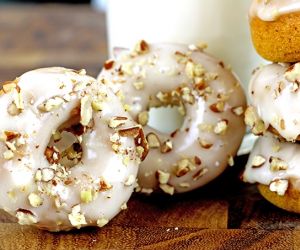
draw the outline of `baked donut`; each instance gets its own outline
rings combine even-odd
[[[300,31],[299,27],[300,21],[300,0],[253,0],[250,10],[250,19],[251,33],[254,46],[259,54],[266,59],[275,62],[295,62],[300,61]]]
[[[250,104],[245,113],[245,118],[246,124],[250,126],[254,134],[261,135],[267,131],[271,132],[277,136],[281,137],[288,141],[294,141],[299,140],[300,130],[300,108],[299,104],[300,100],[300,92],[299,88],[300,80],[300,63],[292,64],[277,64],[273,63],[262,67],[256,71],[251,80],[249,86],[249,94]]]
[[[243,177],[244,181],[252,183],[259,183],[258,188],[261,194],[269,201],[275,205],[288,211],[300,213],[300,173],[299,169],[300,153],[300,145],[289,142],[283,142],[269,134],[259,138],[249,157]]]
[[[68,230],[88,226],[103,226],[112,218],[124,208],[133,190],[140,161],[144,158],[147,152],[147,147],[141,126],[132,121],[116,96],[104,84],[99,84],[95,79],[86,75],[84,71],[77,71],[61,68],[46,68],[32,71],[26,73],[14,81],[5,83],[0,93],[0,180],[0,207],[17,218],[19,223],[23,225],[33,225],[39,228],[52,231]],[[52,137],[56,143],[61,140],[60,131],[69,131],[76,136],[75,144],[72,149],[62,152],[55,146],[48,146]],[[64,166],[61,161],[65,154],[70,155],[69,160],[79,159],[72,165]]]
[[[204,185],[222,173],[228,164],[233,166],[233,159],[239,147],[245,131],[245,126],[243,120],[243,115],[246,103],[244,92],[237,78],[225,67],[223,62],[203,52],[201,48],[193,45],[165,44],[148,44],[144,41],[140,41],[132,51],[126,51],[120,54],[117,59],[110,60],[106,62],[98,80],[110,86],[119,97],[134,119],[143,126],[149,146],[149,154],[140,167],[138,175],[139,191],[149,193],[159,189],[169,194],[186,192]],[[171,133],[164,133],[148,126],[150,108],[164,107],[168,106],[177,107],[184,120],[180,128]]]

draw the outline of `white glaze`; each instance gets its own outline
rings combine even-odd
[[[238,116],[230,110],[234,107],[245,107],[246,100],[243,91],[234,75],[228,70],[221,66],[220,61],[205,53],[200,49],[190,46],[174,44],[154,44],[149,46],[149,51],[137,55],[136,51],[131,53],[125,52],[113,63],[113,68],[103,69],[99,76],[99,80],[111,86],[115,93],[124,94],[123,102],[130,105],[130,113],[136,121],[139,113],[150,109],[149,100],[150,95],[157,100],[155,96],[160,92],[166,93],[171,92],[183,85],[192,90],[192,95],[195,99],[194,103],[184,105],[186,112],[183,124],[174,137],[155,130],[147,125],[143,128],[146,134],[152,132],[157,135],[161,143],[170,140],[174,146],[171,152],[162,154],[159,148],[151,148],[145,161],[141,164],[138,176],[140,191],[149,193],[160,187],[169,193],[189,191],[204,185],[222,173],[226,167],[229,156],[235,156],[245,131],[242,115]],[[193,79],[189,78],[185,71],[187,62],[177,63],[176,51],[186,55],[184,58],[196,64],[203,65],[206,74],[215,73],[219,76],[216,80],[206,80],[207,86],[211,88],[212,94],[206,93],[200,96]],[[185,159],[193,159],[197,156],[201,161],[200,165],[195,164],[195,169],[180,177],[175,176],[178,162]],[[229,98],[226,102],[224,112],[216,113],[210,110],[210,105],[217,102],[217,93],[228,94]],[[222,119],[228,119],[228,129],[224,135],[218,135],[213,132],[213,128]],[[206,149],[199,144],[199,138],[213,144],[212,148]],[[137,90],[133,85],[136,81],[143,82],[144,86],[141,90]],[[194,181],[193,176],[200,171],[206,171],[203,176]],[[158,170],[162,171],[165,181],[158,181],[157,174]],[[202,125],[211,125],[210,131],[203,131],[198,128]],[[126,72],[120,69],[126,68]]]
[[[279,17],[286,14],[293,13],[300,11],[300,1],[298,0],[253,0],[252,4],[250,8],[250,17],[257,17],[264,21],[273,21],[277,19]]]
[[[120,212],[121,206],[127,202],[133,190],[133,185],[125,186],[124,184],[130,176],[135,180],[140,160],[136,155],[136,146],[133,137],[121,137],[120,143],[122,148],[126,148],[130,157],[127,164],[123,163],[126,155],[122,153],[115,153],[112,148],[112,143],[109,137],[118,131],[108,127],[109,120],[115,116],[128,117],[127,123],[117,129],[136,126],[135,122],[131,121],[116,96],[103,85],[98,83],[95,79],[84,74],[62,68],[46,68],[32,71],[24,74],[17,80],[24,102],[24,110],[18,116],[11,116],[7,111],[7,107],[13,100],[13,96],[16,90],[0,96],[0,134],[4,131],[13,131],[25,135],[25,145],[18,149],[23,155],[15,153],[13,158],[9,160],[5,159],[3,154],[8,150],[4,141],[0,141],[0,174],[1,178],[0,187],[0,207],[15,217],[18,209],[29,210],[33,216],[29,222],[19,219],[20,224],[33,224],[40,228],[52,231],[66,230],[94,225],[101,226]],[[44,153],[53,132],[63,123],[69,119],[71,110],[78,107],[84,97],[89,96],[95,100],[102,94],[103,110],[99,112],[93,111],[92,118],[95,124],[82,135],[83,156],[80,163],[68,170],[66,176],[74,182],[68,185],[63,182],[67,179],[55,177],[57,185],[53,185],[53,181],[47,182],[34,180],[38,168],[43,169],[54,167],[47,160]],[[70,94],[70,100],[64,102],[62,106],[51,112],[40,112],[39,105],[50,98],[57,96],[64,96]],[[75,205],[80,205],[80,215],[84,216],[87,223],[71,224],[69,217]],[[84,203],[80,196],[82,190],[91,190],[96,193],[91,202]],[[41,206],[34,207],[29,202],[29,195],[34,192],[44,200]],[[99,180],[104,180],[113,187],[107,191],[100,190]],[[76,91],[74,89],[81,84],[88,86],[83,89]],[[57,196],[62,206],[54,205]],[[45,190],[53,193],[48,195]]]
[[[300,93],[299,89],[295,89],[298,85],[297,80],[287,80],[287,71],[291,65],[285,64],[271,64],[261,67],[253,76],[249,85],[249,96],[251,105],[254,106],[259,116],[264,121],[266,129],[270,125],[277,130],[280,135],[289,141],[294,141],[300,133],[300,108],[299,104],[300,100]],[[299,64],[298,62],[293,71],[295,77],[300,79]],[[284,122],[284,126],[282,126],[282,121]]]
[[[243,176],[244,181],[252,183],[259,183],[265,185],[269,185],[273,180],[280,179],[288,180],[293,179],[299,179],[300,177],[299,165],[300,159],[300,145],[289,142],[281,142],[269,134],[259,138],[254,147],[249,157]],[[272,171],[270,167],[270,157],[274,157],[279,158],[288,164],[287,170]],[[258,155],[263,157],[266,161],[261,167],[255,168],[252,167],[252,162],[254,157]]]

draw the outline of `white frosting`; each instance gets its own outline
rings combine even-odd
[[[133,137],[122,137],[119,141],[119,148],[127,149],[126,153],[115,152],[112,148],[112,142],[110,137],[121,129],[136,126],[135,122],[131,121],[116,96],[103,85],[85,74],[62,68],[48,68],[31,71],[23,75],[16,81],[23,101],[24,108],[20,114],[13,116],[8,113],[8,106],[15,100],[16,90],[0,95],[0,135],[7,131],[12,131],[21,135],[25,144],[18,147],[12,156],[7,155],[8,148],[6,139],[0,140],[0,174],[1,178],[0,187],[0,207],[19,219],[20,224],[33,224],[38,227],[51,231],[68,230],[73,228],[95,225],[102,226],[121,211],[121,206],[127,202],[132,192],[140,160],[136,155],[136,146]],[[82,136],[83,157],[77,165],[69,169],[60,165],[50,164],[44,154],[53,132],[70,118],[71,111],[78,108],[86,97],[101,101],[103,110],[99,112],[91,109],[91,102],[87,106],[92,112],[92,123],[86,127],[86,131]],[[61,106],[50,112],[42,112],[39,105],[54,97],[62,97],[66,99]],[[38,169],[55,169],[56,165],[55,177],[48,181],[44,181],[37,177]],[[108,127],[109,122],[114,116],[127,117],[125,124],[115,129]],[[85,107],[81,111],[81,120],[85,115]],[[103,181],[112,187],[106,190]],[[59,177],[59,170],[67,172]],[[125,184],[130,177],[130,183]],[[40,203],[35,207],[35,202]],[[80,85],[84,86],[80,89]]]
[[[259,183],[265,185],[269,185],[273,180],[280,179],[285,180],[296,179],[300,178],[299,164],[300,160],[300,145],[288,142],[281,142],[277,139],[270,135],[259,138],[254,147],[249,157],[243,176],[244,181],[252,183]],[[272,171],[270,165],[270,159],[271,157],[280,159],[285,162],[288,166],[286,170]],[[253,160],[255,156],[260,156],[264,158],[265,162],[262,166],[255,168],[252,167]]]
[[[280,135],[289,141],[294,141],[300,133],[300,92],[298,88],[298,81],[297,79],[300,75],[299,68],[300,64],[296,64],[292,71],[288,74],[289,65],[277,64],[270,64],[259,69],[253,76],[250,82],[249,91],[250,102],[252,106],[254,106],[259,116],[264,122],[267,129],[270,125],[277,130]],[[290,80],[287,79],[290,73]]]
[[[99,76],[99,80],[111,86],[114,92],[123,95],[122,101],[130,106],[130,113],[136,121],[141,112],[148,111],[151,106],[149,99],[159,101],[158,93],[172,93],[176,96],[176,89],[180,92],[183,85],[195,100],[190,103],[183,101],[186,112],[182,126],[173,136],[156,130],[147,125],[143,127],[146,134],[153,133],[159,138],[161,145],[168,140],[172,142],[172,149],[167,153],[162,153],[160,148],[151,148],[145,161],[141,164],[138,177],[141,192],[151,192],[159,187],[168,193],[189,191],[204,185],[222,173],[226,167],[230,156],[234,157],[243,137],[245,130],[242,114],[237,115],[231,109],[239,107],[242,113],[246,103],[243,91],[234,75],[222,65],[219,60],[205,53],[201,49],[191,46],[172,44],[154,44],[149,46],[149,50],[140,53],[132,52],[123,52],[114,63],[112,67],[108,67],[109,61]],[[217,98],[217,94],[229,97],[224,102],[224,109],[219,113],[211,111],[210,106],[221,100]],[[188,64],[197,65],[204,70],[203,75],[196,77],[189,77]],[[229,125],[223,135],[216,134],[214,130],[219,122],[226,119]],[[176,175],[179,164],[185,165],[187,159],[191,163],[186,174]],[[202,90],[198,91],[195,83],[202,80],[206,85]],[[207,149],[200,145],[200,141],[205,141],[211,145]],[[142,82],[142,89],[135,88],[136,82]],[[205,79],[210,76],[216,75],[216,79]],[[175,56],[176,52],[183,55],[182,58]],[[162,102],[157,106],[163,106]],[[197,157],[201,162],[197,163]]]
[[[265,21],[273,21],[277,19],[279,17],[286,14],[293,13],[300,11],[300,1],[298,0],[253,0],[252,4],[250,8],[250,16],[253,17],[255,16]]]

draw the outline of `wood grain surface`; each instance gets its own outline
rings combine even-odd
[[[128,210],[121,213],[108,225],[102,229],[91,228],[65,233],[50,233],[24,226],[20,226],[4,212],[0,211],[0,249],[124,249],[224,249],[277,249],[281,250],[292,249],[300,249],[300,216],[280,210],[267,202],[259,195],[255,186],[242,183],[239,178],[248,157],[241,157],[236,160],[236,166],[229,169],[219,178],[203,188],[187,194],[177,195],[173,197],[160,195],[147,196],[135,194],[128,204]],[[106,58],[106,46],[105,18],[103,13],[98,13],[86,6],[70,6],[44,5],[42,6],[22,6],[0,7],[0,81],[12,79],[26,71],[34,68],[57,65],[79,69],[84,67],[91,75],[96,76]]]

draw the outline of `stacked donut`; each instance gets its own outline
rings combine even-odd
[[[274,63],[261,67],[255,71],[249,86],[250,105],[245,112],[245,121],[251,128],[253,133],[260,136],[250,156],[243,176],[244,180],[251,183],[259,183],[259,190],[264,197],[272,203],[289,211],[300,213],[300,181],[300,171],[299,167],[300,153],[300,147],[298,143],[300,138],[300,91],[299,87],[300,81],[300,31],[298,26],[299,22],[300,1],[290,0],[272,0],[266,1],[254,0],[250,10],[250,23],[253,42],[259,54]]]
[[[68,230],[88,226],[103,226],[118,213],[127,208],[126,204],[134,189],[143,193],[151,193],[158,190],[171,195],[180,192],[186,192],[204,185],[220,175],[228,165],[233,165],[233,161],[245,131],[243,116],[246,105],[245,96],[237,78],[226,68],[222,62],[207,54],[199,47],[192,45],[161,44],[151,45],[141,40],[132,51],[124,51],[115,59],[106,62],[98,80],[86,75],[85,70],[77,71],[61,68],[47,68],[30,71],[13,81],[4,83],[0,95],[0,207],[12,215],[23,225],[33,225],[39,228],[52,231]],[[168,135],[148,126],[150,107],[175,106],[184,118],[182,126]]]

